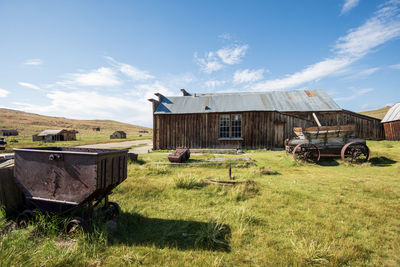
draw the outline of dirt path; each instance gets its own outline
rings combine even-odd
[[[106,149],[113,148],[129,148],[134,147],[129,151],[140,154],[148,153],[148,151],[152,149],[153,145],[152,140],[148,139],[143,139],[145,140],[126,141],[122,142],[108,143],[99,144],[87,145],[80,146],[78,147],[91,148],[102,148]],[[134,146],[140,146],[136,148]]]

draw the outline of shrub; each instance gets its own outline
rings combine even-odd
[[[225,251],[229,250],[229,241],[231,234],[230,228],[226,225],[216,222],[209,222],[199,229],[195,235],[196,236],[195,243],[198,247],[216,250],[225,250]]]
[[[175,180],[174,178],[175,188],[188,189],[194,189],[202,187],[206,184],[201,180],[195,176],[192,175],[188,176],[183,176],[181,173]]]

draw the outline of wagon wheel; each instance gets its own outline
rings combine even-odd
[[[318,148],[315,145],[306,143],[303,143],[299,144],[294,148],[292,153],[293,155],[294,160],[300,160],[304,162],[318,162],[320,158],[320,152]]]
[[[84,230],[85,231],[87,230],[87,226],[86,222],[83,218],[79,217],[75,217],[67,223],[65,227],[65,231],[67,234],[71,234],[75,233],[80,229]]]
[[[117,217],[121,213],[121,209],[118,203],[109,201],[111,202],[108,202],[108,206],[107,207],[103,207],[104,210],[105,208],[105,213],[106,217],[113,218]]]
[[[349,161],[352,163],[362,163],[370,160],[370,153],[369,149],[365,144],[361,143],[353,142],[349,142],[351,143],[348,143],[342,148],[341,153],[341,157],[343,161]]]
[[[30,222],[34,219],[35,215],[33,211],[31,210],[24,210],[23,212],[19,214],[16,220],[17,226],[21,228],[24,228],[28,226],[29,222]]]

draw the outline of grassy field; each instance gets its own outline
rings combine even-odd
[[[3,152],[11,152],[13,148],[39,146],[71,146],[109,142],[119,142],[122,140],[110,140],[109,136],[116,130],[121,130],[127,133],[127,140],[152,139],[152,129],[144,127],[108,120],[76,120],[57,117],[51,117],[14,110],[0,108],[0,129],[13,129],[19,131],[19,136],[5,137],[8,144]],[[33,142],[32,135],[39,133],[46,129],[74,129],[78,131],[77,137],[77,141],[51,143]],[[100,127],[101,131],[92,131],[93,127]],[[146,130],[149,132],[145,134],[139,133],[139,130]],[[11,140],[18,140],[18,143],[12,143]]]
[[[385,106],[385,107],[375,110],[360,112],[361,114],[377,118],[382,120],[388,111],[391,107],[389,106]]]
[[[197,266],[221,266],[310,265],[349,266],[374,265],[399,266],[400,259],[400,142],[370,141],[369,145],[372,151],[371,162],[360,165],[346,164],[340,160],[324,161],[320,164],[306,164],[296,163],[282,151],[256,151],[247,155],[192,155],[191,162],[201,164],[213,159],[210,165],[178,166],[155,165],[154,162],[166,162],[166,155],[154,153],[140,155],[140,163],[130,163],[128,167],[128,179],[117,187],[111,199],[118,202],[123,209],[116,229],[108,228],[104,220],[95,220],[92,232],[69,236],[63,235],[63,222],[67,218],[55,218],[41,217],[26,229],[7,231],[4,227],[7,222],[3,214],[0,220],[3,229],[0,233],[0,262],[4,265],[49,265],[76,265],[87,266],[110,265]],[[250,179],[256,182],[232,187],[206,184],[202,181],[209,178],[228,178],[228,166],[232,166],[232,172],[236,179]],[[250,157],[256,165],[248,165],[243,157]],[[225,162],[215,158],[229,158]]]

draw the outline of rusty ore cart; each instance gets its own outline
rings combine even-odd
[[[305,161],[319,161],[321,157],[341,157],[344,161],[359,162],[357,163],[368,161],[370,157],[370,152],[365,140],[363,139],[354,138],[355,129],[355,125],[344,125],[342,126],[323,126],[309,127],[304,129],[300,127],[292,128],[297,137],[285,141],[285,148],[287,153],[291,153],[294,159]]]
[[[17,184],[24,193],[29,204],[39,210],[53,214],[63,214],[68,213],[77,208],[87,205],[88,209],[88,220],[92,219],[94,209],[103,199],[105,204],[101,210],[109,216],[115,216],[119,214],[120,210],[118,203],[107,201],[111,190],[127,178],[127,150],[96,149],[69,147],[44,147],[42,148],[14,149],[15,157],[14,177]],[[77,216],[66,225],[66,231],[71,232],[78,227],[86,225],[87,221]],[[34,216],[32,210],[26,210],[17,217],[17,224],[22,227]]]

